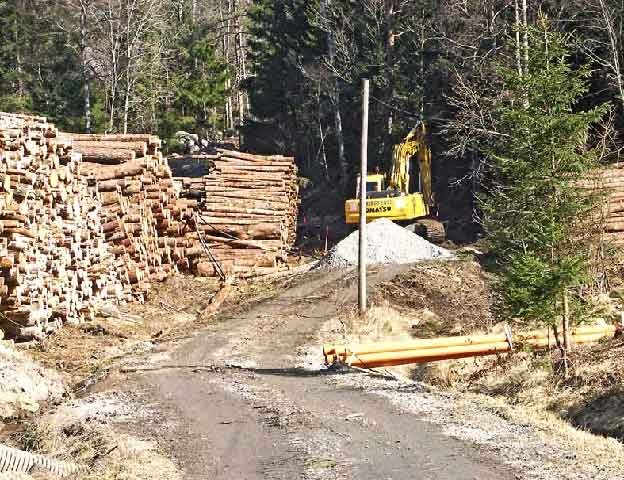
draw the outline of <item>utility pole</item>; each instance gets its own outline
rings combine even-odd
[[[359,311],[360,315],[365,315],[367,308],[366,281],[367,256],[366,215],[366,202],[367,184],[366,180],[367,174],[368,125],[369,107],[369,80],[364,78],[363,83],[362,127],[361,156],[360,183],[360,211],[359,234],[359,286],[358,295]]]

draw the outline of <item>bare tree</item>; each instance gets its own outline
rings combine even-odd
[[[588,28],[591,34],[584,38],[584,50],[594,62],[602,67],[607,72],[607,77],[617,92],[617,97],[620,105],[624,107],[624,81],[622,69],[623,53],[622,48],[624,25],[624,6],[620,1],[606,0],[590,0],[582,3],[586,10],[586,17],[590,19]]]
[[[339,81],[337,76],[333,75],[333,83],[330,95],[332,106],[336,139],[341,185],[344,190],[348,178],[348,166],[345,154],[345,148],[340,105],[340,94]],[[327,16],[331,14],[332,0],[323,0],[321,3],[321,8],[319,12],[319,25],[323,25],[326,34],[327,42],[327,61],[330,71],[334,71],[336,51],[335,35],[330,26]],[[324,145],[324,137],[322,136],[322,142]],[[320,130],[322,134],[322,128],[320,125]]]

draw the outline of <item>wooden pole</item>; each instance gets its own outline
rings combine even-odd
[[[369,80],[364,78],[363,83],[362,129],[361,154],[360,191],[360,211],[359,234],[359,286],[358,295],[359,311],[360,315],[365,315],[367,309],[366,286],[367,248],[366,225],[366,192],[368,135],[369,93]]]

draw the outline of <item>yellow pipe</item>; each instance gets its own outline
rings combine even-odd
[[[350,354],[358,355],[388,352],[395,352],[431,348],[439,348],[504,342],[508,341],[506,335],[496,334],[486,335],[460,336],[431,339],[416,339],[407,341],[391,342],[383,342],[354,345],[341,345],[327,344],[323,346],[323,352],[325,356],[333,355],[344,356]],[[556,343],[554,335],[550,330],[528,332],[524,334],[519,334],[511,341],[522,343],[532,339],[550,338],[552,343]],[[600,334],[615,334],[616,328],[612,326],[601,326],[597,327],[579,327],[572,330],[571,335]]]
[[[504,342],[497,342],[499,343],[438,348],[393,352],[384,352],[350,356],[347,360],[348,365],[364,368],[372,368],[384,366],[395,366],[399,365],[424,363],[442,360],[463,358],[477,356],[493,355],[499,353],[504,353],[510,351],[509,343]]]
[[[481,343],[465,345],[419,348],[408,350],[357,353],[346,351],[334,351],[334,353],[325,353],[326,363],[330,364],[337,360],[344,362],[350,365],[365,368],[434,362],[434,361],[500,354],[512,351],[511,347],[507,341]],[[603,328],[603,333],[591,333],[597,329],[581,330],[583,334],[571,335],[573,342],[578,344],[595,342],[616,333],[615,327],[611,328]],[[518,346],[524,345],[534,349],[542,349],[556,346],[553,335],[548,337],[536,338],[530,338],[524,337]],[[493,334],[493,338],[499,337]]]
[[[366,354],[401,351],[431,348],[437,348],[457,346],[464,346],[489,343],[506,342],[507,340],[506,335],[476,335],[472,336],[464,336],[430,339],[416,339],[407,341],[393,342],[383,342],[367,344],[353,345],[324,345],[324,354],[333,354],[342,355],[346,352],[357,354]]]

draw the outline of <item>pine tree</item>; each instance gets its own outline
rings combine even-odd
[[[252,75],[247,84],[253,118],[245,127],[246,136],[256,150],[275,151],[302,154],[308,157],[315,156],[320,147],[317,141],[319,127],[318,120],[321,98],[326,92],[309,79],[320,71],[320,57],[325,45],[325,36],[311,24],[308,11],[319,3],[301,0],[260,0],[253,2],[249,10],[249,25]],[[267,143],[267,136],[273,140]]]
[[[212,110],[224,103],[226,93],[225,88],[225,81],[228,76],[227,66],[216,57],[216,47],[208,33],[202,29],[192,33],[182,47],[182,69],[183,73],[177,85],[176,106],[188,116],[193,116],[198,125],[205,126],[212,122],[210,116]]]
[[[500,67],[504,87],[494,113],[497,126],[497,135],[488,156],[493,169],[494,185],[481,203],[485,216],[485,225],[492,251],[502,266],[500,287],[508,311],[512,316],[530,322],[554,324],[561,313],[559,301],[563,293],[585,281],[589,266],[588,246],[584,239],[591,232],[590,213],[596,200],[579,186],[579,181],[597,164],[598,152],[587,146],[590,128],[599,122],[607,110],[605,105],[583,111],[578,108],[579,101],[588,91],[587,79],[590,73],[587,68],[573,69],[570,62],[567,36],[553,31],[543,22],[539,29],[529,29],[531,52],[528,65],[520,72],[514,67]]]

